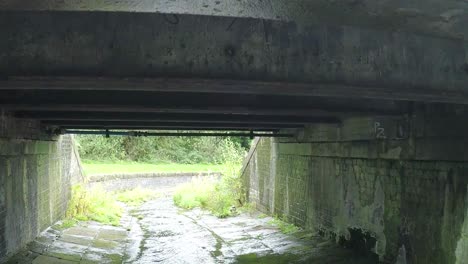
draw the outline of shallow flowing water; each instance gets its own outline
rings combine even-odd
[[[129,233],[131,241],[131,246],[127,247],[127,251],[125,263],[250,263],[345,263],[349,264],[358,263],[377,263],[373,259],[356,256],[352,251],[339,247],[334,243],[304,232],[293,235],[285,235],[268,223],[272,218],[258,218],[245,215],[223,219],[217,218],[201,210],[186,211],[175,207],[170,197],[164,197],[155,201],[151,201],[138,208],[131,211],[134,221]]]
[[[139,207],[127,208],[119,227],[113,227],[93,222],[83,222],[74,227],[63,229],[56,225],[48,229],[25,249],[12,258],[8,263],[56,264],[91,263],[161,263],[165,264],[180,263],[237,263],[242,264],[265,263],[370,264],[378,262],[371,257],[360,256],[350,250],[339,247],[333,242],[307,232],[299,232],[292,235],[285,235],[277,228],[269,224],[270,217],[261,218],[245,214],[224,219],[217,218],[202,210],[182,210],[176,207],[168,190],[164,190],[165,195],[161,195],[158,199],[147,202]]]

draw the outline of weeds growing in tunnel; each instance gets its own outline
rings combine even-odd
[[[75,224],[79,221],[86,221],[91,220],[106,224],[110,224],[115,226],[119,225],[121,215],[123,209],[118,202],[122,202],[132,206],[137,206],[147,201],[157,198],[159,194],[152,190],[141,188],[137,188],[120,192],[107,192],[98,186],[91,189],[87,189],[81,185],[77,185],[72,188],[72,195],[66,215],[66,219],[63,220],[61,225],[65,228],[69,227]]]
[[[80,221],[92,220],[107,224],[115,225],[119,224],[122,208],[118,204],[115,198],[112,194],[105,192],[102,188],[96,187],[90,190],[88,190],[80,184],[72,188],[72,195],[66,215],[67,219],[74,219]]]
[[[62,230],[70,228],[74,226],[78,223],[78,220],[74,219],[65,219],[55,225],[55,228],[59,230]]]
[[[282,219],[277,216],[276,216],[271,220],[269,221],[269,225],[270,224],[277,227],[281,230],[282,233],[287,234],[291,234],[296,232],[300,230],[299,227],[298,227],[293,224],[287,222],[284,218]]]

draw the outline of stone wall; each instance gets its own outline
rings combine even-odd
[[[5,137],[0,137],[0,263],[7,256],[12,254],[31,241],[43,230],[64,216],[70,196],[71,183],[81,181],[82,176],[78,162],[79,158],[75,154],[72,136],[63,136],[46,140],[36,140]]]
[[[319,230],[328,235],[338,238],[352,239],[354,229],[376,238],[372,249],[384,262],[397,263],[468,263],[468,196],[468,156],[466,135],[468,131],[465,121],[467,116],[465,109],[455,109],[450,107],[421,105],[415,107],[408,116],[394,117],[370,117],[348,118],[340,124],[314,125],[298,132],[295,139],[261,139],[244,169],[243,175],[249,200],[255,203],[260,211],[287,217],[289,221],[305,228]]]

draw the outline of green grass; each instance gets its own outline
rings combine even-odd
[[[115,162],[99,162],[87,160],[83,160],[83,167],[86,175],[104,174],[121,173],[141,173],[160,172],[164,173],[179,172],[221,172],[224,166],[222,165],[200,164],[161,164],[143,163],[127,162],[123,161]]]
[[[242,164],[243,156],[228,150],[224,152],[226,163],[218,168],[222,175],[221,179],[199,178],[193,179],[192,181],[181,186],[177,189],[173,197],[174,203],[178,206],[187,209],[192,209],[197,207],[209,210],[215,216],[222,218],[253,210],[254,206],[245,202],[245,196],[242,187],[242,178],[239,172]],[[234,211],[233,205],[236,209]]]
[[[64,230],[72,227],[76,225],[79,222],[75,219],[71,219],[67,218],[67,219],[62,220],[61,224],[55,225],[54,227],[59,230]]]
[[[286,234],[290,234],[298,232],[301,229],[293,224],[288,223],[285,221],[277,217],[274,217],[273,219],[268,222],[270,224],[279,228],[282,233]]]
[[[116,193],[116,199],[121,202],[123,202],[129,205],[136,206],[140,205],[145,202],[156,198],[159,197],[160,194],[153,190],[146,189],[138,187],[132,190],[129,190],[118,193]]]
[[[215,181],[210,179],[195,179],[190,182],[182,185],[178,187],[173,197],[174,202],[176,205],[185,209],[192,209],[198,207],[205,208],[207,205],[212,193],[215,191]]]
[[[88,190],[81,185],[77,185],[72,188],[72,195],[67,212],[65,222],[74,220],[79,221],[85,221],[92,220],[106,224],[110,224],[115,226],[119,225],[122,209],[118,204],[116,199],[113,194],[104,191],[102,188],[96,187],[90,190]]]
[[[58,228],[66,229],[74,225],[78,222],[92,220],[106,224],[110,224],[115,226],[119,225],[121,216],[123,209],[118,201],[123,202],[129,205],[137,206],[147,201],[157,198],[160,194],[155,191],[141,188],[137,188],[120,192],[106,192],[99,185],[91,189],[87,189],[81,185],[77,185],[72,187],[72,195],[67,212],[66,217]]]
[[[258,218],[262,219],[268,217],[268,215],[263,213],[262,213],[258,215]]]
[[[230,211],[231,206],[238,206],[234,196],[213,179],[204,179],[195,179],[188,183],[181,185],[176,191],[173,197],[174,203],[178,206],[185,209],[192,209],[197,207],[209,210],[214,215],[218,217],[223,218],[230,216],[234,213]]]

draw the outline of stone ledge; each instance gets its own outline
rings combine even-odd
[[[146,178],[171,177],[185,177],[200,176],[204,177],[209,176],[214,176],[218,177],[222,175],[220,172],[185,172],[163,173],[154,172],[152,173],[126,173],[106,174],[102,174],[90,175],[88,179],[89,183],[98,182],[103,182],[111,180],[125,179]]]
[[[434,161],[451,161],[464,162],[468,161],[468,153],[466,149],[468,146],[468,140],[452,139],[416,139],[411,141],[405,140],[384,140],[345,142],[296,143],[278,143],[278,154],[284,155],[327,157],[354,158],[372,159],[409,160]]]

